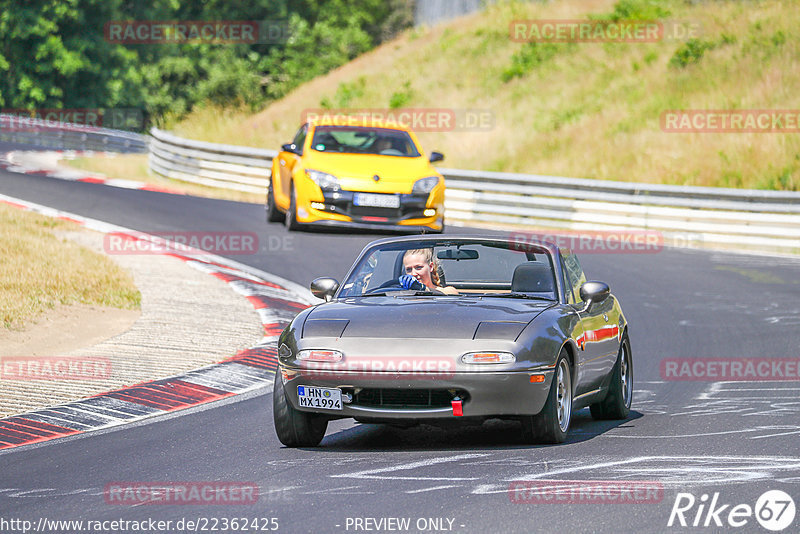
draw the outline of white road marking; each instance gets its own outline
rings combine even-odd
[[[336,492],[341,492],[346,491],[346,495],[363,494],[375,494],[375,491],[352,491],[360,488],[361,486],[356,485],[354,486],[349,486],[338,488],[329,488],[321,490],[305,491],[304,490],[303,495],[320,494],[328,494]]]
[[[782,436],[793,434],[799,434],[800,430],[793,430],[795,431],[791,431],[773,434],[758,436],[751,437],[750,439],[757,439]]]
[[[800,482],[800,478],[792,475],[800,470],[800,458],[789,457],[715,456],[645,456],[621,460],[600,462],[593,464],[504,478],[501,484],[478,484],[472,489],[472,494],[494,494],[507,493],[511,482],[542,479],[550,479],[558,475],[570,475],[581,474],[580,480],[590,480],[584,473],[594,473],[591,479],[604,480],[650,480],[660,482],[663,486],[683,488],[698,485],[746,483],[756,481],[775,481],[778,475],[786,474],[782,481]]]
[[[748,429],[741,429],[724,431],[686,434],[670,434],[669,436],[657,435],[633,435],[601,434],[597,437],[625,438],[628,439],[664,439],[668,437],[669,439],[676,438],[689,438],[719,435],[753,432],[758,432],[766,430],[774,430],[776,427],[764,426]],[[792,427],[790,432],[779,434],[772,434],[771,436],[785,435],[786,434],[800,432],[800,427]],[[757,436],[750,439],[756,439],[769,436]]]
[[[460,485],[441,485],[443,486],[438,486],[426,488],[415,490],[411,490],[404,492],[408,494],[413,494],[426,492],[439,490],[444,489],[460,487]]]
[[[393,476],[381,476],[380,473],[389,473],[399,471],[408,470],[461,460],[491,456],[490,454],[472,453],[452,456],[440,457],[397,465],[384,468],[373,469],[349,473],[330,475],[333,478],[366,478],[384,480],[397,479],[408,480],[442,480],[446,481],[463,480],[477,480],[479,477],[415,477]]]

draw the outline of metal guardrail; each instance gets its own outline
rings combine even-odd
[[[417,27],[423,25],[432,25],[449,20],[453,18],[474,12],[480,10],[488,3],[494,3],[494,0],[416,0],[414,8],[414,26]]]
[[[703,243],[752,249],[800,253],[800,193],[634,183],[455,169],[439,169],[447,181],[445,207],[447,220],[498,225],[511,225],[524,231],[548,229],[554,230],[587,231],[631,229],[660,231],[668,244],[694,246]],[[154,128],[150,145],[150,167],[152,171],[179,180],[265,194],[272,161],[278,151],[216,144],[184,139]]]
[[[126,131],[51,121],[0,114],[0,141],[31,145],[58,150],[75,150],[142,153],[147,151],[147,136]]]
[[[181,138],[153,127],[151,131],[149,166],[152,171],[167,177],[186,182],[247,192],[266,193],[273,157],[277,156],[277,151],[229,145],[215,144]]]

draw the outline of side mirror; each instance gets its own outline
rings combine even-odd
[[[287,152],[300,155],[299,154],[299,150],[297,146],[293,143],[286,143],[281,146],[281,150]]]
[[[314,296],[327,302],[331,300],[339,287],[339,283],[336,279],[328,277],[321,277],[311,281],[310,290]]]
[[[586,312],[590,308],[592,304],[603,302],[610,294],[610,288],[606,283],[598,281],[587,281],[580,287],[580,293],[581,299],[585,302],[584,307],[579,311]]]
[[[445,160],[444,159],[444,155],[441,153],[436,151],[432,151],[428,160],[432,163]]]

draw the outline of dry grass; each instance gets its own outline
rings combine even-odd
[[[568,0],[551,4],[503,2],[485,12],[430,29],[412,31],[334,71],[304,85],[252,117],[240,111],[200,109],[174,128],[181,134],[205,140],[275,149],[294,135],[304,109],[321,107],[323,100],[336,107],[387,108],[392,95],[410,80],[410,99],[404,107],[491,109],[496,127],[486,132],[420,132],[425,149],[445,152],[447,166],[454,167],[645,182],[795,190],[800,188],[800,138],[799,134],[667,133],[660,130],[659,117],[667,109],[800,109],[800,35],[796,31],[800,18],[796,2],[764,1],[703,2],[693,5],[680,1],[663,1],[674,19],[700,22],[702,41],[713,45],[697,62],[681,67],[670,66],[670,59],[684,43],[676,41],[615,44],[580,43],[561,46],[554,56],[505,83],[502,74],[526,45],[509,40],[509,22],[518,19],[571,19],[612,12],[613,0]]]
[[[59,304],[68,305],[78,303],[128,309],[139,309],[141,296],[130,275],[106,257],[57,236],[55,230],[75,230],[80,228],[73,223],[22,211],[0,203],[0,311],[3,329],[14,329],[22,327],[26,321]]]
[[[263,204],[265,200],[266,193],[262,194],[242,192],[204,186],[171,179],[152,173],[148,169],[146,154],[130,154],[126,155],[103,156],[80,158],[61,162],[73,167],[94,174],[99,174],[110,178],[134,180],[194,196]]]

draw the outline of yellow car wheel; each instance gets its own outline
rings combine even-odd
[[[284,214],[279,211],[275,203],[272,181],[270,179],[267,196],[267,204],[266,209],[268,222],[280,222],[284,219]]]
[[[300,225],[297,220],[297,206],[296,189],[293,183],[290,186],[290,204],[285,216],[285,225],[289,231],[294,231],[299,229]]]

